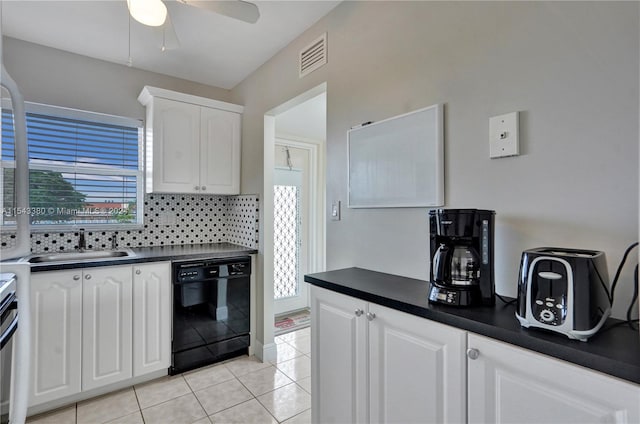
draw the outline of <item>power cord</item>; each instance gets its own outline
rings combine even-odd
[[[635,242],[630,245],[626,250],[620,263],[618,267],[611,286],[610,295],[610,302],[613,307],[615,290],[623,267],[629,254],[634,247],[638,246],[639,242]]]
[[[510,301],[506,299],[500,295],[496,293],[495,294],[496,297],[507,305],[515,303],[517,300],[517,298],[515,298],[511,300]]]
[[[631,329],[638,332],[638,327],[634,326],[634,323],[638,323],[640,320],[636,319],[631,319],[631,315],[634,305],[638,298],[638,264],[636,264],[633,275],[634,279],[633,293],[626,315],[627,321],[621,321],[602,330],[605,331],[617,326],[628,324]],[[637,242],[633,242],[626,250],[618,267],[612,283],[609,298],[611,306],[613,306],[615,295],[615,290],[621,273],[628,256],[632,249],[640,244]]]
[[[627,314],[626,315],[628,324],[633,330],[638,331],[638,327],[634,327],[633,323],[640,321],[639,319],[632,320],[631,315],[634,303],[638,300],[638,270],[639,266],[636,264],[634,272],[634,289],[632,298],[629,306],[627,310]]]

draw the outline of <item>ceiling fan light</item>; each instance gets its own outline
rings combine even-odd
[[[127,4],[131,15],[136,21],[148,26],[160,26],[165,22],[167,14],[167,9],[164,3],[160,0],[127,0]]]

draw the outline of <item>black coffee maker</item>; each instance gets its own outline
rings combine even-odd
[[[495,301],[494,266],[493,260],[494,252],[494,221],[495,211],[472,209],[438,209],[429,211],[431,265],[429,302],[459,306],[494,305]]]

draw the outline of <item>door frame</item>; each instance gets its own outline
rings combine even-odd
[[[274,154],[276,135],[276,116],[311,99],[327,91],[327,82],[323,83],[297,96],[266,112],[264,118],[263,175],[263,204],[264,208],[263,223],[264,256],[263,269],[263,303],[262,307],[263,317],[263,335],[262,346],[256,346],[256,354],[264,361],[275,360],[278,355],[274,341],[274,291],[273,287],[274,257],[273,239],[274,235],[273,221],[274,217],[273,210],[274,204],[273,185],[275,161]],[[317,256],[314,261],[317,267],[316,272],[324,271],[326,264],[326,224],[323,218],[326,207],[326,179],[325,174],[326,142],[318,151],[318,179],[317,183],[318,191],[318,200],[315,212],[318,216],[317,223],[318,228],[316,234],[317,238],[315,243]]]

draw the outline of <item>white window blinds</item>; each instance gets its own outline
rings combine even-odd
[[[13,206],[13,156],[14,146],[12,118],[10,109],[2,109],[2,149],[3,225],[14,224],[16,214],[29,213],[33,226],[57,226],[78,225],[89,226],[138,225],[142,223],[141,209],[142,197],[142,122],[130,119],[38,105],[33,112],[27,105],[27,135],[29,147],[30,189],[30,209],[25,211],[16,210]]]

